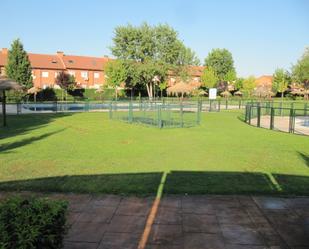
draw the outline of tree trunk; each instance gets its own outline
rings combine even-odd
[[[281,101],[283,101],[284,96],[284,92],[281,92]]]
[[[6,124],[6,101],[5,90],[3,90],[2,103],[2,107],[3,121],[3,125],[5,128]]]

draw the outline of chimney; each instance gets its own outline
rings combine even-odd
[[[8,54],[8,49],[6,48],[2,48],[1,53],[4,54]]]
[[[60,57],[63,57],[64,55],[65,54],[61,51],[57,51],[57,55]]]

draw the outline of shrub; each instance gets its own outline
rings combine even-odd
[[[55,249],[62,248],[64,235],[66,230],[65,224],[66,220],[65,218],[67,206],[67,203],[63,201],[54,201],[40,198],[28,198],[28,199],[17,197],[9,199],[0,205],[0,248],[4,249],[8,248],[13,249],[30,249],[34,248]]]

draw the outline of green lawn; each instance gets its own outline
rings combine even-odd
[[[249,126],[240,120],[241,111],[225,111],[218,113],[202,113],[201,126],[191,128],[161,129],[109,120],[108,113],[46,114],[32,115],[8,116],[9,128],[0,128],[0,190],[70,191],[75,192],[142,194],[156,193],[162,174],[166,175],[164,193],[177,193],[200,194],[206,193],[223,194],[288,194],[309,195],[309,137],[277,132]]]

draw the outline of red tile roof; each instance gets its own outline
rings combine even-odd
[[[53,55],[39,54],[28,53],[28,56],[31,63],[32,68],[54,69],[62,70],[65,69],[63,64],[61,60],[57,55]]]
[[[90,70],[102,71],[105,64],[112,59],[105,57],[92,57],[84,56],[66,55],[60,52],[56,53],[58,54],[53,55],[28,53],[28,56],[31,63],[32,68],[52,69],[55,70],[73,69]],[[3,51],[0,51],[0,66],[6,65],[7,59],[7,54],[3,53]]]
[[[104,66],[110,59],[106,57],[101,57],[103,58],[97,57],[78,56],[70,55],[63,55],[63,57],[62,58],[66,68],[69,69],[77,69],[94,70],[98,70],[102,71]]]

